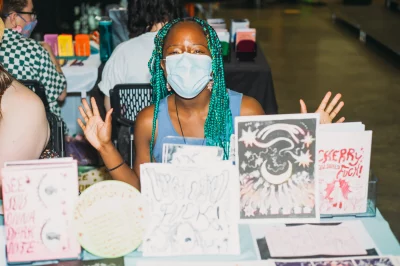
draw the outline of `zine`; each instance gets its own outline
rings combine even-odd
[[[26,262],[59,259],[71,259],[79,257],[81,249],[72,226],[73,212],[78,196],[78,181],[77,162],[71,159],[55,159],[6,163],[2,171],[3,185],[2,183],[3,194],[4,218],[7,241],[6,249],[8,262]]]
[[[318,185],[315,174],[317,127],[319,123],[319,114],[294,114],[292,115],[277,115],[242,117],[237,117],[235,121],[236,143],[236,165],[239,171],[240,189],[240,214],[241,222],[249,223],[266,222],[281,222],[290,223],[318,221],[319,217],[317,199]]]
[[[365,126],[360,123],[357,127],[356,123],[349,123],[349,126],[344,123],[341,125],[331,125],[327,127],[322,127],[319,133],[318,158],[318,174],[320,185],[320,191],[319,195],[320,199],[320,210],[321,214],[354,214],[365,213],[367,209],[369,174],[371,151],[372,135],[372,131],[364,131]]]
[[[141,164],[141,186],[142,194],[148,202],[150,219],[143,242],[143,256],[162,256],[216,254],[226,254],[237,255],[240,251],[238,231],[238,221],[239,193],[237,173],[231,162],[217,162],[205,165],[179,165],[155,163]]]

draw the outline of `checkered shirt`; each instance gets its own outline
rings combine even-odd
[[[0,59],[6,70],[18,80],[35,80],[41,82],[45,88],[48,102],[50,107],[50,111],[60,117],[61,117],[61,110],[58,104],[57,99],[66,86],[66,80],[63,74],[57,72],[55,65],[51,61],[49,53],[38,43],[32,39],[26,38],[17,32],[6,28],[0,48]]]

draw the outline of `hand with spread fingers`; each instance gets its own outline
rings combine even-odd
[[[112,110],[114,109],[110,109],[107,113],[104,121],[102,120],[95,100],[92,96],[91,101],[92,107],[91,109],[86,99],[82,99],[82,103],[84,107],[80,106],[79,109],[84,121],[83,123],[81,119],[78,119],[78,123],[82,129],[85,135],[86,139],[90,142],[92,146],[98,150],[111,143],[111,131],[112,127],[111,123],[112,117],[111,119]]]
[[[327,124],[332,123],[333,120],[337,115],[340,111],[344,105],[343,101],[338,102],[342,96],[341,94],[338,94],[334,97],[330,103],[329,102],[330,98],[332,94],[331,92],[328,92],[323,99],[320,105],[316,111],[316,113],[320,113],[320,123],[323,124]],[[307,113],[307,108],[303,100],[300,100],[301,112],[302,113]],[[342,117],[335,123],[342,123],[345,119],[346,118]]]

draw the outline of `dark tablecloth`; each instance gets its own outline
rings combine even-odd
[[[278,108],[276,100],[271,70],[262,51],[257,46],[257,55],[254,61],[244,62],[236,60],[236,55],[234,51],[231,52],[230,57],[230,61],[225,63],[225,72],[226,86],[228,88],[254,98],[259,101],[267,114],[274,114],[278,113]]]

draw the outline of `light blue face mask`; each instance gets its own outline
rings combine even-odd
[[[167,56],[166,60],[167,82],[178,95],[183,98],[190,99],[196,97],[206,86],[212,78],[211,76],[212,68],[212,61],[209,55],[197,55],[186,53]]]
[[[21,34],[27,38],[29,38],[32,32],[36,26],[37,24],[37,20],[33,20],[35,21],[32,21],[26,24],[23,28],[21,32]]]
[[[17,15],[27,24],[22,28],[21,33],[24,37],[29,38],[32,32],[36,26],[37,24],[37,19],[36,19],[32,21],[28,22],[20,15]]]

